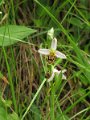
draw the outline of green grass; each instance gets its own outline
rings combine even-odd
[[[3,0],[0,0],[0,11],[2,11],[2,14],[0,14],[0,25],[1,27],[5,26],[9,26],[10,24],[15,25],[22,25],[38,31],[33,34],[29,34],[29,30],[28,33],[23,27],[23,31],[20,35],[20,32],[13,34],[11,33],[16,29],[12,28],[7,34],[9,41],[11,35],[16,42],[11,45],[7,46],[0,46],[0,72],[3,74],[0,77],[0,89],[1,87],[0,94],[0,120],[5,120],[11,118],[11,120],[89,120],[90,118],[90,85],[90,25],[90,14],[89,16],[90,10],[90,2],[85,0],[67,0],[63,1],[57,0],[52,1],[50,0],[21,0],[23,1],[18,0],[14,1],[15,0],[6,1],[3,5]],[[47,31],[53,27],[55,31],[55,36],[57,39],[58,47],[57,45],[57,50],[62,52],[67,56],[67,60],[56,59],[54,65],[48,65],[47,56],[41,55],[38,53],[37,49],[42,48],[50,48],[51,40],[47,36]],[[51,74],[53,66],[57,66],[61,69],[67,69],[66,76],[66,80],[61,80],[61,73],[59,76],[55,76],[53,80],[49,84],[47,81],[48,77],[46,77],[47,73]],[[3,82],[3,76],[9,81],[9,85]],[[0,33],[4,35],[1,39],[7,40],[5,33]]]

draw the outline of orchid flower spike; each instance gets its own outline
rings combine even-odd
[[[66,59],[66,55],[61,52],[55,49],[57,49],[57,39],[55,38],[52,39],[51,48],[49,49],[39,49],[38,52],[43,55],[45,55],[52,56],[52,55],[58,58],[65,59]]]
[[[65,69],[61,71],[62,70],[57,70],[55,67],[52,72],[52,74],[50,78],[49,77],[48,82],[52,81],[57,73],[58,76],[61,72],[62,74],[62,79],[65,79],[66,81],[66,76],[64,74],[66,71],[66,69]]]

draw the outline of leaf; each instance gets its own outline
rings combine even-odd
[[[74,17],[72,17],[72,18],[68,20],[68,22],[75,26],[76,26],[82,29],[84,26],[82,25],[85,25],[81,22],[82,21]]]
[[[7,107],[11,107],[12,103],[12,101],[10,100],[5,100],[3,101],[5,106]]]
[[[0,120],[20,120],[18,116],[15,112],[9,113],[7,111],[7,107],[10,107],[12,102],[11,100],[3,100],[3,102],[0,98]],[[0,97],[1,97],[1,96],[0,95]]]
[[[20,120],[17,114],[13,112],[12,114],[8,114],[7,120]]]
[[[36,32],[36,30],[23,26],[13,25],[7,25],[9,26],[4,26],[0,28],[0,46],[8,46],[16,43],[20,41],[23,42],[25,41],[23,40],[21,40],[32,34]]]
[[[4,108],[0,106],[0,120],[7,120],[7,117],[6,112]]]
[[[34,120],[41,120],[41,115],[39,110],[37,106],[36,105],[32,105],[31,111],[33,112],[34,116]]]
[[[0,0],[0,7],[4,2],[4,0]]]
[[[58,114],[56,118],[56,120],[70,120],[67,115],[59,114]]]
[[[60,89],[61,84],[62,80],[62,73],[60,73],[59,76],[56,76],[55,84],[54,88],[55,86],[55,92],[59,89]]]
[[[8,114],[6,110],[2,107],[0,105],[0,120],[20,120],[17,114],[14,112],[10,114]]]

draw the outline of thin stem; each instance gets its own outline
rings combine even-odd
[[[16,101],[14,88],[11,75],[10,70],[10,68],[8,62],[6,53],[4,47],[3,50],[5,59],[8,72],[9,79],[11,90],[13,102],[15,110],[16,114],[17,112],[17,106]]]
[[[28,107],[22,117],[21,120],[23,120],[27,114],[30,109],[32,105],[36,99],[43,86],[46,81],[46,79],[44,79],[39,88],[38,89],[38,90],[34,96]]]

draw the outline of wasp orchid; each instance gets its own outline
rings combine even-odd
[[[61,52],[55,49],[57,49],[57,40],[58,39],[54,38],[53,37],[50,49],[43,49],[45,48],[41,49],[41,47],[38,51],[40,54],[45,55],[51,56],[63,59],[66,59],[66,55]]]
[[[66,69],[65,69],[61,71],[62,70],[57,70],[55,67],[52,72],[51,76],[48,80],[48,82],[52,81],[54,79],[55,75],[63,74],[62,75],[62,79],[66,79],[66,76],[64,74],[66,71]]]

